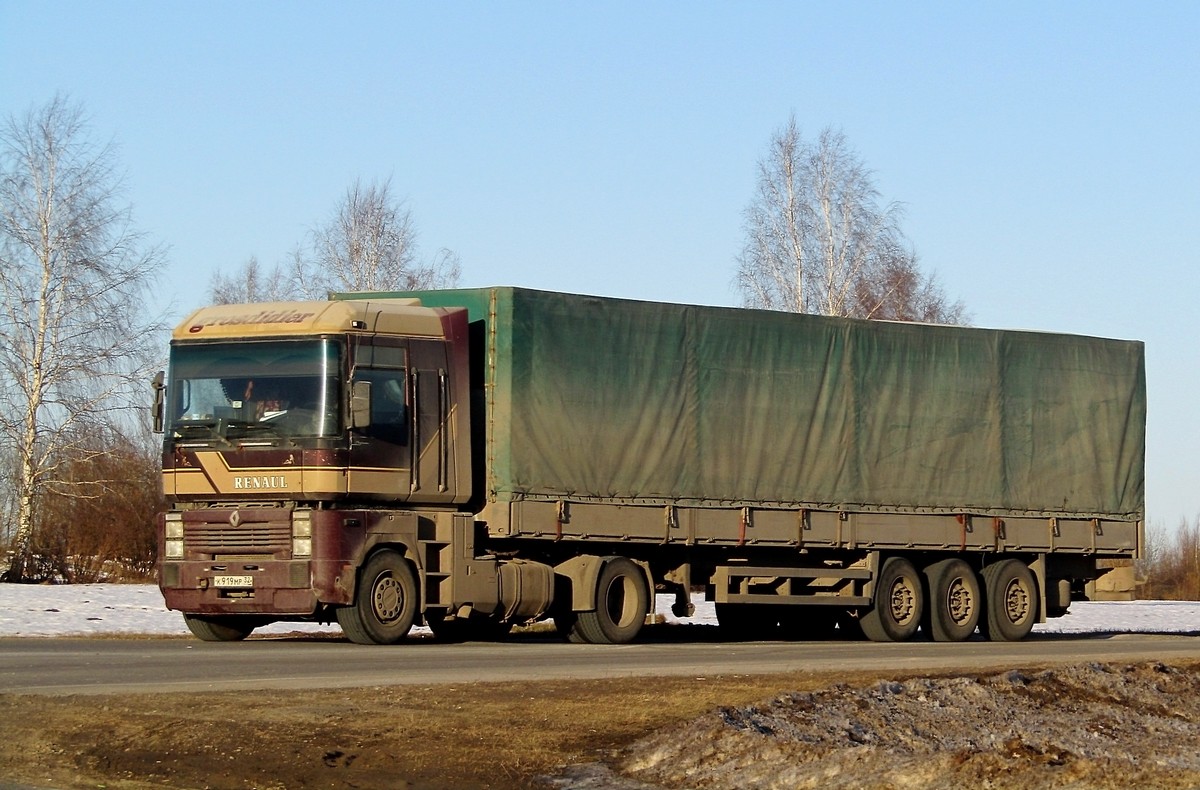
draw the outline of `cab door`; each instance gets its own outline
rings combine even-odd
[[[408,368],[408,350],[406,341],[376,339],[376,344],[360,346],[355,352],[355,361],[351,378],[353,382],[370,382],[370,425],[351,430],[347,482],[348,494],[390,501],[408,501],[413,487],[412,462],[414,456],[412,442],[414,417],[411,378]]]

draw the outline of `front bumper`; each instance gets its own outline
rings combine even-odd
[[[242,614],[312,616],[321,604],[349,604],[353,577],[343,584],[344,564],[303,560],[221,561],[194,561],[164,561],[161,567],[160,586],[167,608],[197,614],[228,615]]]

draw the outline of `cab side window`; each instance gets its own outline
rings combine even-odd
[[[407,378],[405,372],[401,370],[359,369],[355,379],[371,382],[371,425],[364,431],[368,436],[397,444],[407,444],[408,433],[409,413],[407,402]]]
[[[371,425],[364,430],[365,435],[383,441],[395,444],[406,444],[409,438],[410,418],[407,364],[407,349],[402,346],[376,345],[365,345],[356,349],[354,380],[371,382]]]

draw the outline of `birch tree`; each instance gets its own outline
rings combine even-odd
[[[757,190],[745,213],[746,242],[737,259],[737,282],[745,306],[786,311],[850,317],[959,322],[965,317],[961,303],[949,304],[935,280],[922,274],[915,255],[901,231],[902,205],[882,202],[871,173],[850,147],[842,133],[826,127],[812,144],[803,140],[794,118],[772,138],[767,155],[759,161]]]
[[[220,271],[215,272],[211,280],[209,290],[209,301],[214,304],[238,304],[243,303],[284,301],[301,298],[301,294],[297,285],[291,278],[287,269],[279,264],[266,270],[255,256],[251,256],[240,268],[229,276]]]
[[[456,286],[460,273],[459,256],[444,248],[428,261],[422,262],[418,256],[417,233],[410,209],[392,195],[390,179],[379,183],[364,184],[358,179],[350,186],[330,219],[313,230],[311,248],[307,254],[298,252],[293,256],[293,270],[298,289],[309,298],[324,298],[332,291],[413,290]]]
[[[9,581],[22,581],[34,541],[37,510],[48,495],[91,496],[59,471],[64,461],[82,462],[105,452],[85,438],[143,408],[153,343],[161,323],[148,315],[145,297],[162,254],[133,229],[130,207],[122,202],[113,146],[94,142],[81,107],[60,96],[39,108],[8,118],[0,129],[0,367],[0,443],[12,459],[12,524],[5,524],[10,540],[9,560],[0,577]]]
[[[456,286],[462,269],[457,254],[444,248],[428,260],[420,259],[416,226],[410,208],[393,196],[390,179],[380,183],[355,181],[347,190],[330,219],[313,227],[307,247],[296,246],[284,263],[267,269],[253,256],[231,275],[215,272],[209,290],[211,303],[274,301],[294,299],[326,299],[331,292],[366,291],[406,291]]]

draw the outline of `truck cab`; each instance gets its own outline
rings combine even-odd
[[[470,415],[466,365],[466,312],[462,309],[421,307],[416,300],[393,299],[217,306],[200,309],[179,325],[172,339],[169,372],[157,390],[156,415],[163,431],[162,482],[171,507],[160,519],[160,585],[168,607],[183,611],[190,627],[204,637],[239,636],[274,619],[335,619],[337,608],[352,606],[366,555],[384,546],[413,564],[414,584],[427,564],[428,542],[455,529],[453,516],[471,498]],[[400,510],[379,511],[380,502]]]

